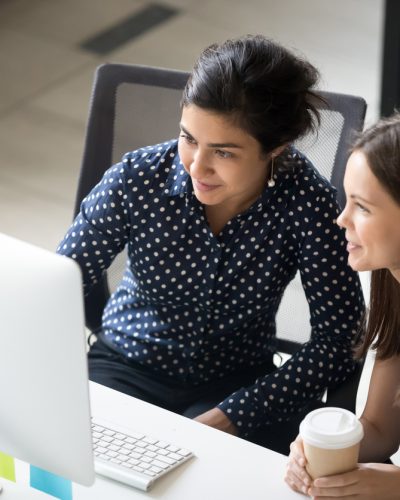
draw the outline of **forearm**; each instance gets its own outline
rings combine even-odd
[[[360,461],[365,462],[375,461],[375,462],[387,460],[392,454],[396,452],[400,444],[400,430],[399,426],[400,416],[400,408],[395,402],[396,395],[398,391],[400,376],[400,356],[394,356],[386,360],[378,359],[375,361],[371,377],[369,391],[366,406],[360,419],[363,425],[365,435],[361,444],[360,457]]]
[[[344,336],[334,336],[330,337],[325,333],[314,335],[312,340],[302,346],[300,350],[278,370],[263,377],[259,377],[253,386],[240,389],[234,394],[230,396],[218,406],[224,412],[237,428],[240,435],[244,437],[255,431],[259,427],[290,419],[295,414],[301,411],[313,401],[321,397],[326,388],[344,380],[354,371],[354,360],[352,354],[350,341]]]
[[[364,417],[360,417],[360,421],[362,422],[364,429],[364,437],[361,443],[360,450],[359,461],[363,463],[370,462],[382,462],[387,460],[393,454],[397,451],[397,447],[392,438],[386,433]]]
[[[202,423],[223,431],[230,434],[234,435],[238,435],[238,431],[235,426],[223,412],[218,408],[214,408],[196,417],[195,420]]]

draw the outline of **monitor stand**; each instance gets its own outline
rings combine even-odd
[[[19,485],[15,483],[2,478],[1,477],[0,484],[0,500],[54,500],[54,496],[51,496],[37,490],[26,485]]]

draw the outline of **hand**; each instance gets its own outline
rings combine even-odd
[[[346,473],[328,477],[316,479],[313,484],[308,493],[316,500],[325,500],[341,498],[344,499],[350,499],[359,498],[363,500],[395,500],[400,498],[400,468],[394,465],[371,463],[367,464],[359,464],[356,470]]]
[[[236,426],[231,422],[222,410],[218,408],[214,408],[196,417],[194,420],[231,434],[236,436],[238,433]]]
[[[291,443],[290,448],[289,460],[287,465],[285,478],[284,478],[287,483],[294,491],[307,494],[312,483],[312,479],[307,472],[305,467],[306,463],[306,459],[304,454],[302,438],[298,436],[295,441]]]

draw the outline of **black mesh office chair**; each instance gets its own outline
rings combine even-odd
[[[173,70],[121,64],[105,64],[98,68],[95,77],[84,152],[75,207],[75,215],[83,198],[101,178],[105,170],[120,160],[123,153],[146,145],[155,144],[177,136],[180,116],[180,100],[183,88],[188,78],[188,73]],[[295,145],[309,157],[319,170],[338,190],[339,203],[343,206],[345,197],[342,183],[352,132],[362,130],[366,108],[366,102],[359,97],[320,91],[327,104],[319,104],[322,121],[317,137],[309,134]],[[280,351],[292,354],[299,348],[299,343],[308,340],[310,333],[308,305],[298,276],[287,287],[277,318],[278,347]],[[109,296],[109,290],[113,290],[120,279],[126,256],[122,254],[94,288],[86,300],[86,325],[93,331],[101,325],[101,317],[104,306]],[[362,367],[361,363],[354,376],[327,394],[327,404],[345,407],[354,411],[356,394]]]

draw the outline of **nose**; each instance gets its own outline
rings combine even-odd
[[[197,179],[201,179],[213,173],[213,168],[209,156],[206,151],[202,150],[203,149],[198,148],[194,154],[190,166],[190,175]]]
[[[339,215],[336,222],[340,227],[344,228],[348,227],[349,223],[349,219],[348,214],[347,203],[345,207]]]

